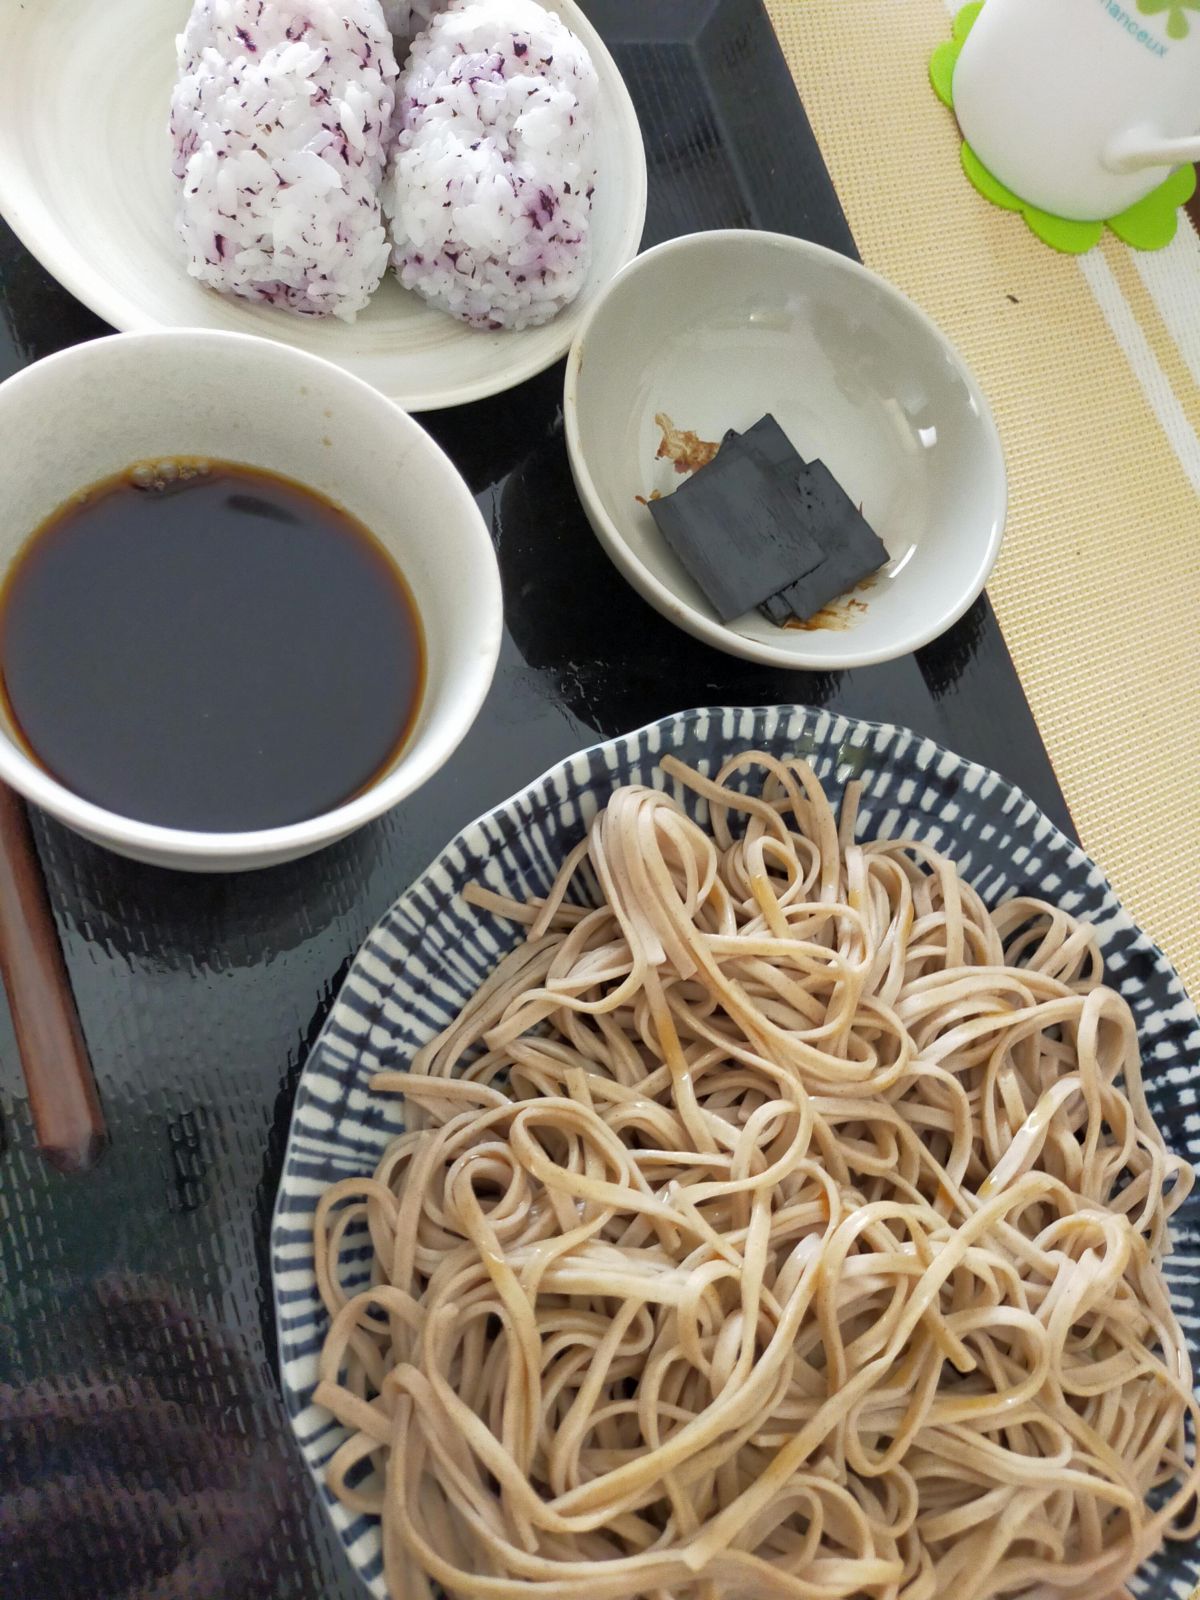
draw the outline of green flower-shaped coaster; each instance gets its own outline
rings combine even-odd
[[[964,140],[961,151],[962,164],[968,179],[983,197],[1004,209],[1019,212],[1033,233],[1057,251],[1081,255],[1098,243],[1106,226],[1129,246],[1144,251],[1159,250],[1170,243],[1176,232],[1179,207],[1190,199],[1196,187],[1196,170],[1190,163],[1176,170],[1162,184],[1130,208],[1105,221],[1078,221],[1056,217],[1022,200],[988,170]],[[930,61],[930,79],[936,92],[945,105],[953,109],[953,73],[962,47],[985,1],[975,0],[958,11],[953,23],[951,39],[936,47]],[[1200,8],[1200,0],[1138,0],[1139,10],[1170,11],[1169,29],[1181,26],[1185,35],[1188,26],[1184,10]]]
[[[1137,0],[1137,10],[1144,15],[1168,14],[1166,32],[1171,39],[1180,40],[1188,37],[1189,31],[1188,11],[1200,11],[1200,0]]]

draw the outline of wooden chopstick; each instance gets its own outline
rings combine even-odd
[[[39,1149],[59,1171],[83,1171],[92,1165],[107,1139],[104,1118],[27,813],[20,797],[0,782],[0,973],[9,1002]]]

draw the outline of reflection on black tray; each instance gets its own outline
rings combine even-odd
[[[293,1464],[286,1443],[261,1426],[246,1439],[256,1408],[256,1378],[237,1342],[188,1308],[163,1279],[123,1274],[98,1280],[73,1306],[84,1342],[67,1352],[63,1365],[0,1391],[0,1522],[7,1572],[17,1573],[18,1593],[72,1600],[152,1592],[163,1600],[236,1594],[239,1600],[264,1600],[275,1591],[274,1566],[303,1531]]]

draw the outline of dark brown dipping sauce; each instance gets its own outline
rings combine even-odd
[[[10,715],[34,759],[72,792],[124,816],[164,826],[214,832],[248,831],[292,824],[324,813],[358,794],[391,764],[410,733],[424,690],[425,654],[421,624],[402,574],[365,526],[322,496],[281,477],[234,464],[179,461],[131,468],[63,506],[27,542],[0,594],[0,668]]]

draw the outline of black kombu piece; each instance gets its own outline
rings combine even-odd
[[[815,461],[803,466],[796,481],[808,526],[814,529],[826,553],[823,561],[760,606],[765,616],[777,623],[810,618],[833,600],[850,590],[890,560],[887,550],[822,462]]]
[[[783,474],[767,467],[755,453],[736,439],[725,445],[711,463],[697,472],[672,495],[650,502],[650,509],[665,540],[710,601],[723,623],[745,614],[822,563],[826,553],[796,513],[796,489]]]
[[[732,429],[724,436],[723,447],[736,440],[768,468],[781,470],[790,479],[794,478],[805,464],[788,437],[774,416],[768,413],[750,428],[741,434]]]
[[[718,455],[670,496],[649,503],[651,512],[668,543],[725,623],[756,607],[775,623],[808,618],[886,563],[889,553],[821,461],[804,462],[774,417],[768,414],[744,433],[727,432]]]

